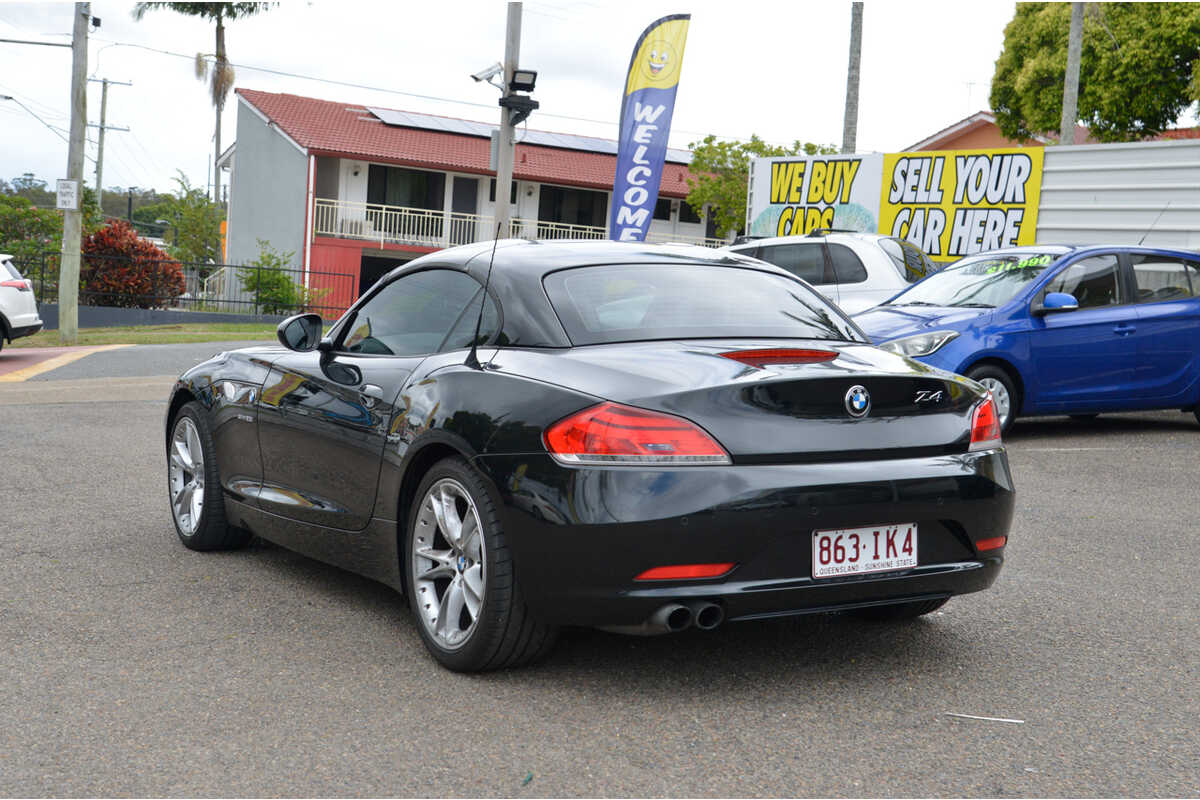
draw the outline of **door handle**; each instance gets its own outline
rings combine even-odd
[[[372,384],[364,384],[360,389],[360,398],[364,406],[368,408],[373,408],[378,400],[384,399],[382,390],[379,386]]]
[[[1136,326],[1125,324],[1119,324],[1114,326],[1113,330],[1116,335],[1121,336],[1129,335],[1135,333],[1136,329]]]

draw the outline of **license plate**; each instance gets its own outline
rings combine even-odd
[[[899,570],[916,566],[918,562],[917,555],[918,527],[916,523],[897,524],[813,532],[812,573],[814,578],[824,578]]]

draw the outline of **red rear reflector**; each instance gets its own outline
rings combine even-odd
[[[15,288],[21,291],[31,291],[31,285],[29,281],[24,279],[22,280],[10,280],[0,281],[0,287]]]
[[[572,464],[618,465],[675,464],[730,464],[729,456],[713,438],[697,425],[680,417],[612,403],[602,403],[574,414],[550,426],[544,433],[544,443],[550,453],[559,461]]]
[[[795,364],[818,363],[835,359],[839,355],[834,351],[811,349],[769,348],[765,349],[740,350],[721,353],[721,356],[755,367],[762,367],[769,364]]]
[[[1007,536],[999,536],[980,540],[976,542],[976,549],[979,551],[991,550],[1000,548],[1006,546]]]
[[[649,569],[635,576],[635,580],[665,580],[694,579],[720,577],[728,573],[737,565],[733,562],[728,563],[718,563],[662,566]]]
[[[975,407],[972,413],[972,424],[969,450],[973,451],[999,448],[1001,444],[1001,434],[998,416],[993,399],[989,393],[984,402]]]

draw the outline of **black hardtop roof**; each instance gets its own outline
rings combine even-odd
[[[390,279],[403,273],[433,266],[458,268],[482,279],[495,252],[492,280],[524,281],[539,280],[547,274],[562,269],[592,265],[651,264],[692,264],[700,266],[743,266],[792,277],[786,270],[727,251],[683,244],[657,244],[600,240],[542,240],[507,239],[496,242],[482,242],[445,249],[422,256],[395,269],[386,277]]]

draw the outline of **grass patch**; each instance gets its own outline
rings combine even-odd
[[[78,331],[77,345],[136,344],[163,344],[196,342],[252,340],[275,341],[275,325],[256,323],[207,323],[203,324],[186,324],[85,328]],[[61,345],[59,330],[41,331],[31,336],[20,338],[4,346],[16,348],[37,347],[55,347]]]

